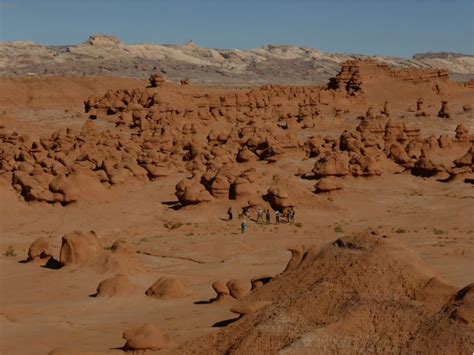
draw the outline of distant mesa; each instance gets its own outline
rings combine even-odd
[[[164,45],[141,43],[128,45],[115,36],[104,34],[92,34],[86,42],[75,45],[43,46],[26,41],[8,42],[0,43],[0,51],[5,54],[0,69],[0,76],[47,75],[108,75],[146,79],[149,74],[157,69],[167,74],[168,81],[178,82],[183,78],[188,78],[193,82],[202,82],[210,84],[252,85],[271,84],[322,84],[335,75],[341,63],[355,59],[373,59],[392,67],[412,69],[421,68],[447,70],[452,79],[463,81],[468,81],[474,77],[474,61],[472,55],[445,52],[416,54],[413,58],[406,58],[346,53],[326,53],[315,49],[290,45],[270,44],[251,50],[203,48],[193,43]]]

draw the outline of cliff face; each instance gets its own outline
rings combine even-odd
[[[342,63],[348,60],[370,58],[366,55],[350,54],[324,53],[314,49],[285,45],[269,45],[256,49],[245,51],[234,49],[216,49],[199,47],[192,42],[184,45],[132,44],[125,44],[115,37],[104,35],[92,35],[87,41],[81,44],[68,46],[44,46],[25,41],[0,43],[0,76],[33,75],[63,75],[67,74],[90,75],[107,75],[145,78],[152,72],[159,70],[169,79],[177,81],[186,77],[197,83],[243,85],[251,85],[268,83],[289,84],[322,84],[335,75]],[[416,55],[411,59],[388,57],[370,57],[379,62],[398,68],[411,68],[444,69],[456,80],[467,81],[474,76],[474,57],[469,55],[440,53]]]

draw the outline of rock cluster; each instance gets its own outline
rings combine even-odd
[[[357,128],[356,132],[344,132],[330,148],[321,141],[319,147],[313,143],[312,148],[317,158],[313,170],[314,176],[321,179],[315,186],[316,192],[325,192],[342,188],[342,184],[333,178],[348,176],[371,176],[411,169],[415,175],[432,176],[441,171],[454,175],[465,173],[472,173],[472,169],[457,170],[454,160],[449,165],[429,162],[427,156],[433,154],[442,155],[444,150],[449,152],[452,147],[470,150],[469,134],[466,128],[460,124],[456,129],[456,134],[453,139],[448,135],[442,135],[438,138],[433,137],[421,138],[419,129],[407,126],[403,123],[390,119],[383,125],[379,120],[364,118]],[[326,180],[331,176],[333,180]]]
[[[244,298],[251,290],[252,286],[251,282],[246,281],[237,279],[231,279],[226,282],[221,280],[216,281],[212,285],[212,287],[216,293],[216,297],[213,302],[225,302],[233,299],[236,300],[240,300]]]
[[[73,231],[62,236],[60,249],[59,258],[55,259],[49,242],[43,238],[39,238],[30,245],[26,261],[30,261],[42,259],[47,259],[48,263],[56,268],[67,267],[89,267],[95,269],[97,272],[104,273],[112,271],[122,273],[127,273],[131,271],[141,270],[142,266],[133,256],[129,247],[122,242],[115,242],[109,250],[105,250],[100,240],[94,231],[85,232],[79,231]],[[106,282],[110,285],[116,282],[120,283],[125,280],[119,274],[117,277]]]
[[[425,157],[435,149],[447,150],[462,146],[466,153],[470,148],[468,132],[456,132],[455,140],[449,136],[421,138],[419,128],[407,125],[390,114],[390,101],[384,101],[379,113],[370,106],[355,131],[345,131],[339,136],[319,136],[306,130],[315,128],[321,122],[322,108],[333,107],[335,114],[348,111],[338,107],[335,102],[352,102],[365,93],[363,83],[375,75],[415,82],[430,80],[444,81],[445,77],[442,71],[428,71],[418,74],[407,71],[393,71],[385,65],[369,60],[345,62],[340,72],[327,88],[266,85],[256,89],[233,91],[196,90],[190,85],[180,86],[163,83],[163,78],[156,74],[151,76],[149,88],[108,91],[105,95],[89,98],[85,103],[85,109],[92,120],[87,121],[79,132],[69,129],[57,131],[48,137],[36,139],[0,128],[0,178],[7,180],[25,200],[65,205],[84,199],[101,197],[111,188],[129,181],[146,182],[184,172],[189,176],[176,184],[176,196],[183,206],[228,199],[239,200],[252,206],[269,203],[273,208],[284,210],[295,205],[292,189],[282,187],[279,179],[268,174],[264,164],[277,164],[288,158],[294,160],[315,159],[313,174],[315,178],[355,176],[366,177],[413,168],[425,151]],[[340,184],[332,178],[332,186],[328,180],[317,183],[316,192],[324,192],[336,189]],[[93,119],[106,120],[115,124],[115,128],[106,130],[98,128]],[[440,112],[441,117],[451,117],[445,103]],[[423,99],[418,99],[417,114],[423,114]],[[451,163],[446,166],[447,174],[455,166]],[[295,175],[309,175],[294,171]]]

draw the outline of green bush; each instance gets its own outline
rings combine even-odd
[[[446,234],[446,231],[445,231],[441,229],[434,228],[433,231],[435,235],[439,235]]]

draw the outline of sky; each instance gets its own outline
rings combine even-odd
[[[267,44],[289,44],[314,48],[327,52],[338,52],[409,57],[416,53],[431,51],[448,51],[474,54],[474,0],[265,0],[36,0],[0,0],[0,41],[30,40],[44,45],[67,45],[85,42],[91,33],[103,33],[117,36],[125,43],[183,44],[190,40],[202,47],[251,49]]]

